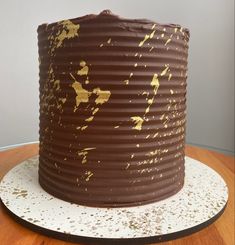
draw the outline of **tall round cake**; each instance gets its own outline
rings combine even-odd
[[[168,197],[176,193],[184,186],[184,163],[186,92],[187,63],[189,31],[175,24],[161,24],[143,19],[123,19],[106,10],[98,15],[91,15],[49,24],[43,24],[38,27],[38,36],[40,71],[40,126],[39,181],[41,186],[49,193],[61,199],[82,205],[106,207],[139,205],[157,201]]]

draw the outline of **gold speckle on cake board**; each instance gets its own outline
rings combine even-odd
[[[14,195],[16,195],[16,198],[23,197],[24,198],[28,195],[28,191],[27,190],[23,190],[15,188],[14,187],[14,191],[11,193]]]

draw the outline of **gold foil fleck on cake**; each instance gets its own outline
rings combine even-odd
[[[87,161],[88,151],[90,150],[97,149],[95,148],[84,148],[84,149],[78,152],[78,155],[82,157],[82,164],[86,163]]]
[[[76,105],[77,107],[81,104],[79,103],[87,103],[89,101],[89,97],[91,94],[92,93],[83,88],[80,82],[76,81],[72,84],[72,86],[76,93],[77,94],[76,99]]]
[[[141,130],[142,128],[142,124],[144,120],[140,117],[138,116],[133,116],[132,118],[131,116],[132,122],[133,120],[135,124],[136,124],[133,128],[137,130]]]
[[[85,66],[83,67],[79,70],[78,70],[77,74],[81,76],[86,75],[88,75],[89,70],[88,66]]]
[[[163,114],[160,118],[160,120],[163,120],[165,116],[165,114]]]
[[[154,25],[150,28],[153,29],[154,29],[156,25],[157,24],[152,24]]]
[[[170,90],[170,93],[173,94],[174,94],[174,92],[171,88]]]
[[[171,43],[171,41],[170,37],[165,43],[165,47],[170,41]]]
[[[123,81],[127,86],[129,84],[129,80],[127,79]]]
[[[158,132],[154,134],[153,138],[157,137],[157,136],[159,133]]]
[[[168,64],[165,69],[161,72],[161,76],[167,75],[166,74],[169,68]]]
[[[111,39],[110,37],[107,41],[108,45],[109,44],[111,43]]]
[[[59,80],[55,80],[54,82],[54,86],[56,90],[59,90],[60,88],[60,81]]]
[[[78,36],[78,31],[80,27],[80,26],[78,23],[77,25],[72,22],[69,20],[66,20],[58,22],[58,32],[54,35],[52,34],[48,36],[48,40],[50,40],[50,51],[51,55],[53,55],[55,50],[56,49],[62,46],[63,43],[65,39],[70,39],[75,37]]]
[[[131,157],[131,159],[134,158],[134,154],[132,154]]]
[[[95,101],[96,104],[102,104],[108,101],[111,94],[111,92],[107,90],[102,90],[98,87],[99,88],[95,88],[93,91],[93,93],[94,93],[98,96]]]
[[[137,67],[139,65],[136,63],[135,62],[134,67]]]
[[[139,148],[141,146],[138,144],[135,145]]]
[[[93,115],[97,113],[99,109],[100,108],[95,108],[92,112]]]
[[[169,82],[172,77],[172,74],[170,73],[168,77],[168,80]]]
[[[144,43],[149,39],[149,35],[145,35],[144,40],[143,40],[139,43],[139,47],[143,46]]]
[[[83,59],[81,62],[80,60],[80,66],[83,67],[87,64],[86,63]]]
[[[60,101],[64,104],[65,103],[67,99],[65,98],[59,98],[59,102]]]
[[[159,85],[158,75],[156,74],[154,74],[151,82],[151,86],[154,87],[154,93],[156,96],[160,83]]]
[[[82,126],[81,129],[82,131],[86,129],[88,126],[86,125],[84,126]]]
[[[89,179],[94,175],[91,171],[87,171],[85,172],[86,178],[85,180],[87,181],[91,180]]]
[[[127,163],[126,167],[124,168],[127,169],[130,167],[130,163]]]
[[[163,38],[164,37],[164,33],[160,35],[162,36],[161,37]]]
[[[119,128],[121,126],[118,125],[116,126],[113,127],[115,128]]]
[[[146,34],[143,40],[139,43],[139,47],[142,47],[143,45],[148,39],[152,39],[153,38],[156,31],[155,29],[154,31],[153,31],[149,34],[150,35]]]
[[[150,35],[149,38],[152,39],[153,38],[156,31],[155,29]]]
[[[89,122],[93,120],[94,118],[94,116],[92,116],[86,119],[84,120],[88,122]]]
[[[105,45],[103,43],[99,45],[99,47],[103,47]]]

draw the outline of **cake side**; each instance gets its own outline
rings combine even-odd
[[[177,25],[164,25],[146,20],[138,20],[122,19],[105,10],[99,15],[89,15],[84,17],[38,26],[38,39],[40,66],[40,125],[39,182],[46,191],[62,199],[80,204],[95,206],[126,206],[143,204],[163,199],[174,194],[182,188],[184,180],[184,159],[187,59],[189,32]]]

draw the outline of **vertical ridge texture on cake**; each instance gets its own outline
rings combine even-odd
[[[59,198],[75,203],[93,206],[127,206],[144,204],[160,200],[175,194],[182,188],[184,181],[184,159],[187,59],[189,32],[181,27],[173,24],[165,25],[142,19],[124,19],[114,15],[108,11],[104,11],[98,15],[89,15],[82,17],[38,26],[38,36],[40,71],[40,133],[39,172],[39,182],[46,191]]]

